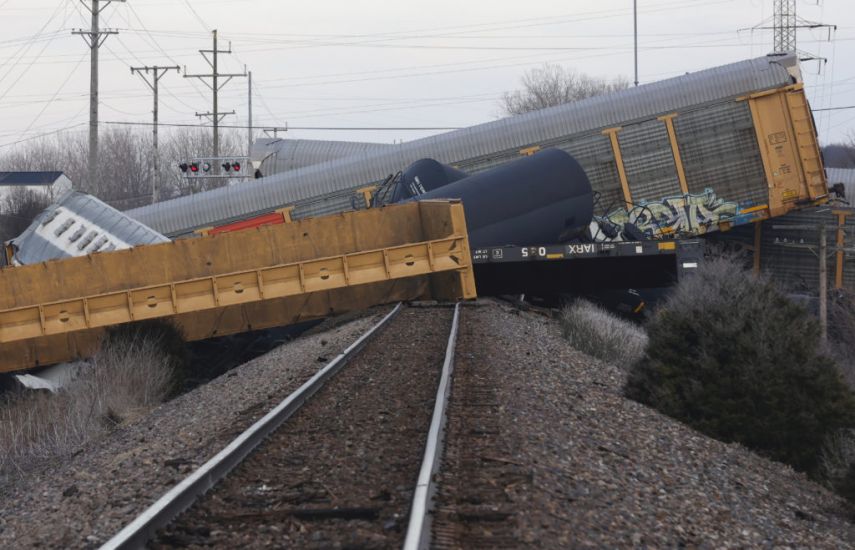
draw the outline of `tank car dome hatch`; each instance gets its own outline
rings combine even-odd
[[[418,196],[417,200],[442,199],[458,199],[463,202],[471,248],[481,247],[567,242],[583,234],[593,219],[593,192],[589,179],[579,163],[570,154],[558,149],[545,149],[531,156],[524,157],[499,167],[461,179]]]
[[[413,163],[403,172],[400,180],[396,186],[392,197],[391,202],[398,202],[415,197],[468,177],[467,173],[429,158],[423,158]]]

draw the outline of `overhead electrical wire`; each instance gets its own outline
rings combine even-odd
[[[41,34],[60,12],[63,4],[58,4],[54,11],[45,23],[32,39],[22,45],[16,53],[5,62],[0,65],[0,71],[4,70],[9,61],[17,57],[18,59],[12,66],[8,68],[6,74],[0,74],[0,82],[1,84],[7,75],[11,74],[19,62],[23,59],[23,55],[33,46],[35,38]],[[47,40],[45,45],[39,53],[39,56],[33,59],[19,77],[0,98],[1,99],[6,95],[37,60],[56,35],[52,33],[51,38]],[[64,26],[68,18],[67,14],[61,26]],[[24,52],[18,58],[18,53],[23,52]]]
[[[343,131],[425,131],[448,130],[457,130],[463,128],[458,126],[397,127],[385,126],[386,127],[374,126],[339,126],[335,127],[331,126],[297,126],[293,125],[279,126],[272,124],[260,124],[253,124],[253,128],[262,129],[276,127],[289,130],[320,130]],[[154,123],[123,121],[99,121],[99,124],[112,125],[137,126],[152,126]],[[204,128],[213,128],[213,125],[201,124],[159,123],[160,126],[175,127]],[[250,126],[236,125],[221,125],[217,126],[222,129],[248,129]]]
[[[80,65],[86,57],[86,52],[80,58],[77,65],[71,70],[57,89],[50,101],[45,104],[36,116],[22,133],[20,134],[25,135],[41,117],[48,108],[53,104],[57,96],[64,88],[75,73]]]
[[[168,59],[175,65],[179,65],[179,63],[159,44],[148,30],[141,17],[135,9],[132,3],[128,4],[131,13],[132,13],[150,39],[152,44]],[[198,87],[198,85],[194,79],[190,79],[191,86],[202,98],[206,98],[204,94]],[[179,99],[167,88],[165,91],[172,98],[189,108],[193,108]]]
[[[25,138],[10,142],[0,144],[0,148],[8,147],[11,146],[56,134],[78,127],[88,125],[88,122],[81,122],[69,126],[48,132],[41,134]]]

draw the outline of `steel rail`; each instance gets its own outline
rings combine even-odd
[[[102,550],[143,548],[146,542],[161,528],[167,525],[182,512],[191,506],[206,492],[219,482],[263,441],[269,435],[291,416],[356,354],[364,347],[368,340],[400,312],[402,304],[398,303],[394,309],[319,371],[310,379],[262,418],[256,422],[211,459],[159,499],[101,547]]]
[[[428,548],[430,543],[430,515],[432,511],[435,492],[434,475],[438,472],[442,455],[447,419],[447,405],[451,389],[451,382],[459,323],[460,303],[456,304],[440,381],[437,391],[433,414],[417,484],[413,498],[405,541],[403,546],[404,550],[416,550]]]

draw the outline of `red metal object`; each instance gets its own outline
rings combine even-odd
[[[214,227],[206,232],[210,235],[241,230],[268,225],[273,225],[285,223],[285,219],[282,213],[278,212],[274,212],[220,226]]]

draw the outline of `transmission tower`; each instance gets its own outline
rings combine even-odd
[[[187,74],[186,67],[184,77],[187,78],[197,78],[203,81],[213,92],[213,108],[212,112],[202,113],[196,113],[196,116],[209,118],[213,124],[213,157],[219,157],[219,124],[224,117],[235,112],[221,113],[219,110],[218,93],[233,77],[247,77],[246,68],[242,74],[230,74],[220,73],[218,69],[218,54],[223,53],[231,54],[231,43],[226,51],[218,49],[218,41],[217,30],[213,30],[213,49],[209,50],[198,50],[202,55],[211,67],[213,73],[207,74]],[[219,82],[221,78],[225,78],[224,82]],[[206,81],[211,78],[211,82]]]
[[[774,52],[777,53],[797,51],[797,37],[798,19],[796,14],[797,4],[797,0],[774,0],[773,24],[774,38]]]
[[[81,29],[73,30],[72,34],[81,35],[91,50],[90,61],[90,111],[89,132],[88,177],[87,185],[94,188],[98,162],[98,108],[99,70],[98,66],[99,56],[99,49],[109,35],[119,33],[115,30],[107,29],[101,30],[99,24],[100,13],[114,1],[123,3],[127,0],[91,0],[91,5],[85,0],[80,0],[81,4],[91,13],[91,26],[89,31]]]
[[[822,28],[828,30],[828,38],[830,42],[832,31],[836,31],[838,26],[804,20],[797,15],[798,0],[773,0],[773,15],[752,28],[743,30],[773,30],[773,53],[783,53],[790,52],[797,53],[802,61],[817,60],[826,61],[825,59],[798,49],[797,42],[797,34],[800,29],[815,29]]]

